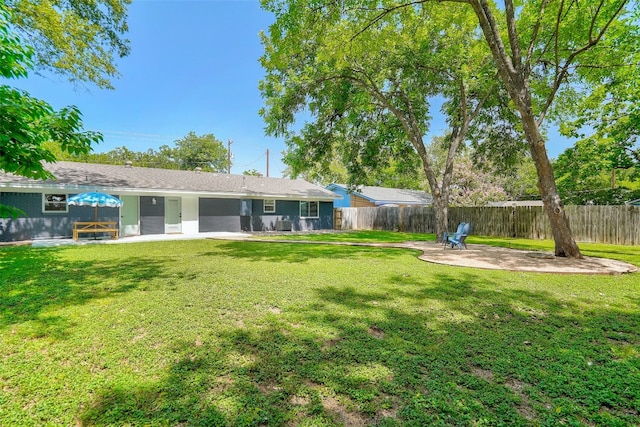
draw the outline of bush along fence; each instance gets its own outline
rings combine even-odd
[[[449,229],[453,229],[461,222],[470,222],[472,227],[472,234],[487,236],[527,238],[532,239],[553,239],[547,216],[543,207],[527,207],[449,207]],[[640,245],[640,206],[566,206],[565,208],[575,239],[579,242],[587,242],[628,245]],[[372,208],[335,208],[334,220],[335,228],[343,230],[380,230],[428,233],[435,233],[435,217],[433,209],[429,207],[376,207]]]

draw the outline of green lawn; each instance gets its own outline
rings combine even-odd
[[[640,418],[640,275],[604,276],[529,274],[450,267],[417,261],[415,250],[204,240],[52,248],[0,247],[0,426],[58,425],[169,426],[358,426],[441,425],[482,426],[505,425],[634,426]],[[586,255],[610,256],[640,265],[640,248],[581,244]],[[550,243],[475,238],[472,242],[550,249]],[[367,240],[417,239],[421,236],[392,233],[365,233],[348,238]],[[344,233],[320,239],[345,239]]]

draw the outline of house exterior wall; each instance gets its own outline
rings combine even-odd
[[[182,232],[186,234],[194,234],[198,232],[199,222],[199,213],[198,197],[194,196],[183,196],[182,199]]]
[[[165,201],[164,197],[158,196],[140,196],[140,235],[161,234],[165,234]]]
[[[26,217],[12,218],[0,218],[0,241],[6,242],[39,239],[58,238],[68,238],[72,236],[73,223],[77,221],[92,221],[94,217],[94,208],[85,206],[68,206],[68,212],[44,213],[42,209],[42,193],[0,192],[0,204],[16,207],[25,212]],[[119,221],[119,210],[115,208],[98,208],[98,217],[104,221]],[[69,197],[75,193],[67,193]],[[61,190],[59,193],[64,194]]]
[[[276,211],[273,213],[264,213],[263,200],[254,200],[253,204],[252,227],[252,231],[272,231],[276,230],[278,221],[291,221],[292,231],[300,231],[326,229],[333,229],[333,202],[319,202],[318,218],[304,218],[300,216],[300,201],[288,200],[276,200]]]
[[[298,231],[328,229],[333,229],[333,201],[318,201],[318,217],[305,218],[300,216],[300,200],[276,200],[276,212],[264,212],[264,199],[206,198],[195,195],[175,195],[181,198],[181,224],[183,233],[194,234],[200,232],[224,231],[229,232],[252,231],[275,231],[279,221],[291,221],[291,230]],[[92,221],[94,217],[94,208],[90,207],[68,206],[68,212],[50,213],[42,213],[42,192],[0,192],[0,204],[12,206],[24,210],[27,216],[15,219],[0,219],[0,242],[55,238],[68,238],[72,236],[73,223],[77,221]],[[162,196],[137,196],[120,194],[121,197],[136,197],[138,202],[139,222],[139,235],[165,234],[165,212],[166,198]],[[120,222],[120,209],[112,208],[98,208],[98,220]],[[69,197],[76,193],[68,193]]]
[[[366,199],[352,193],[351,198],[351,206],[349,207],[376,207],[375,203],[372,202],[367,199]]]
[[[222,231],[235,232],[241,231],[240,222],[241,200],[237,199],[211,198],[199,198],[199,232],[218,232]]]
[[[199,202],[200,216],[199,232],[227,231],[231,232],[246,231],[271,231],[276,230],[277,222],[283,220],[291,221],[292,229],[298,231],[306,230],[331,229],[333,225],[333,202],[319,202],[319,218],[300,218],[300,202],[292,200],[276,200],[276,212],[264,213],[264,199],[226,199],[200,198]]]
[[[332,185],[326,188],[333,192],[342,197],[342,199],[335,199],[332,205],[336,208],[351,207],[351,194],[347,192],[348,191],[344,188],[336,185]]]

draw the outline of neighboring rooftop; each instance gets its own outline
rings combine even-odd
[[[364,198],[379,206],[386,205],[428,205],[432,204],[433,199],[431,195],[423,191],[415,190],[369,186],[359,186],[352,188],[346,184],[336,184],[327,185],[327,189],[339,187],[351,193]]]
[[[0,188],[38,188],[45,187],[86,190],[97,189],[107,192],[181,192],[216,195],[233,195],[273,197],[293,197],[305,199],[315,199],[332,200],[336,197],[334,193],[307,181],[253,176],[221,174],[207,172],[148,168],[120,165],[94,164],[62,161],[56,163],[46,164],[45,168],[55,176],[57,180],[38,181],[11,174],[0,173]]]

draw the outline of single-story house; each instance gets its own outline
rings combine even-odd
[[[431,195],[423,191],[393,188],[389,188],[372,186],[364,186],[350,187],[349,185],[333,183],[325,188],[342,197],[334,201],[334,207],[367,207],[390,206],[424,206],[431,205],[433,200]]]
[[[312,230],[333,228],[333,202],[335,194],[317,185],[301,180],[211,173],[207,172],[134,167],[129,164],[125,165],[92,164],[60,161],[45,166],[57,179],[40,181],[0,172],[0,204],[16,207],[26,213],[26,217],[12,218],[0,218],[0,242],[71,237],[74,221],[93,221],[94,208],[68,205],[67,200],[71,195],[92,191],[107,193],[118,197],[124,202],[121,208],[98,208],[98,214],[100,221],[118,221],[120,236],[171,233],[228,232],[282,230]]]

